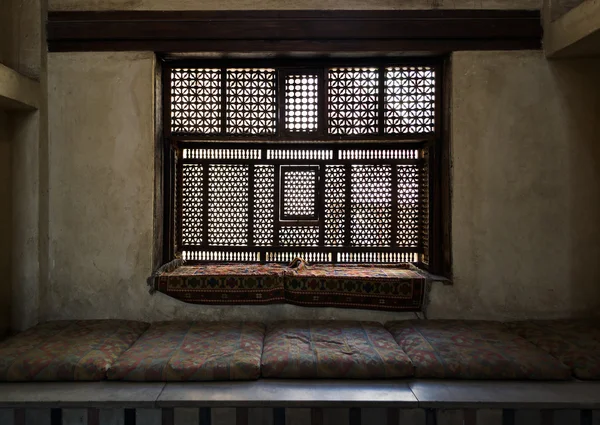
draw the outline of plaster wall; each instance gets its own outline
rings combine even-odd
[[[563,317],[589,314],[600,306],[600,272],[597,260],[600,256],[600,129],[596,119],[600,109],[599,61],[547,62],[541,52],[466,52],[454,54],[452,68],[453,88],[452,113],[454,286],[434,285],[429,316],[496,319],[535,317]],[[153,118],[154,56],[150,53],[50,53],[49,58],[49,284],[42,296],[42,319],[118,317],[153,321],[173,318],[271,320],[286,318],[357,318],[372,320],[409,317],[413,315],[336,309],[313,309],[286,305],[230,307],[189,305],[160,294],[148,295],[145,280],[152,268],[153,222]]]
[[[11,329],[16,330],[23,330],[38,323],[40,292],[39,251],[39,209],[40,205],[39,190],[39,151],[42,123],[41,110],[29,113],[13,114],[12,168],[12,227],[13,237],[11,247],[12,287]]]
[[[24,75],[33,78],[39,78],[42,65],[40,52],[42,47],[43,34],[41,8],[45,6],[45,0],[0,0],[0,62]]]
[[[432,292],[431,317],[477,317],[486,318],[565,317],[597,312],[600,305],[600,220],[600,80],[600,60],[546,61],[542,52],[466,52],[454,54],[452,76],[453,210],[452,215],[455,286],[439,287]]]
[[[2,259],[8,258],[11,269],[9,284],[11,289],[2,300],[8,306],[2,312],[10,312],[10,330],[21,330],[37,323],[39,314],[40,274],[39,270],[40,250],[40,229],[43,225],[43,216],[40,212],[40,200],[45,196],[40,187],[40,167],[48,162],[40,160],[40,152],[44,150],[47,140],[45,81],[45,32],[44,27],[47,11],[47,0],[0,0],[0,62],[17,72],[39,82],[40,91],[39,96],[39,109],[32,112],[23,112],[7,114],[5,121],[11,130],[10,139],[10,150],[3,149],[1,161],[10,161],[10,166],[5,167],[2,162],[2,172],[10,172],[10,177],[5,181],[10,183],[11,189],[7,193],[1,208],[10,212],[3,224],[9,225],[11,231],[10,248],[6,256],[2,255]],[[37,89],[38,84],[31,84]]]
[[[81,10],[92,10],[96,11],[107,10],[333,10],[337,9],[348,10],[382,10],[405,9],[540,9],[542,0],[401,0],[305,0],[300,2],[288,0],[205,0],[201,1],[189,0],[49,0],[49,10],[56,11]]]
[[[11,272],[10,268],[11,254],[11,203],[6,201],[11,199],[11,159],[10,126],[7,114],[0,110],[0,199],[5,201],[0,203],[0,275],[5,276],[0,281],[0,339],[8,331],[10,324]]]

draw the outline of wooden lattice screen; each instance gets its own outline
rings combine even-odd
[[[380,63],[368,66],[308,63],[303,65],[241,66],[236,63],[194,63],[166,62],[164,67],[165,157],[169,177],[165,178],[167,220],[165,248],[171,258],[180,255],[186,260],[207,261],[287,262],[299,255],[312,262],[361,263],[414,262],[425,266],[429,263],[431,210],[430,153],[439,138],[439,67],[434,63]]]

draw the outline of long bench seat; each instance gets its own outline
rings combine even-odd
[[[340,321],[299,321],[277,322],[266,325],[246,322],[161,322],[150,325],[138,322],[111,320],[64,321],[41,324],[0,344],[0,381],[71,381],[118,380],[170,382],[177,381],[254,380],[260,377],[309,379],[314,378],[343,379],[357,379],[436,378],[523,380],[569,380],[572,374],[594,380],[600,358],[596,349],[598,330],[595,323],[578,322],[578,333],[566,344],[560,344],[561,334],[555,334],[555,344],[548,344],[535,333],[532,343],[510,331],[511,327],[524,328],[524,324],[508,325],[496,322],[416,320],[386,323],[386,327],[376,322]]]

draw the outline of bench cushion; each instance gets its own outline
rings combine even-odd
[[[222,264],[204,264],[184,266],[158,273],[153,279],[153,285],[156,290],[172,297],[188,303],[207,304],[266,304],[282,302],[284,298],[284,288],[283,275],[291,272],[288,267],[278,264],[260,264],[224,263]]]
[[[413,376],[413,367],[407,355],[400,349],[391,336],[380,323],[372,322],[344,321],[285,321],[269,326],[265,339],[265,345],[262,358],[262,376],[273,378],[338,378],[361,379],[398,378]]]
[[[386,265],[347,265],[318,264],[310,265],[303,264],[292,272],[285,275],[285,295],[288,302],[294,304],[316,307],[335,307],[369,309],[396,311],[420,311],[423,303],[426,285],[426,278],[423,273],[410,264]]]
[[[512,334],[500,322],[436,320],[411,320],[405,321],[388,322],[386,326],[400,346],[408,355],[415,366],[415,376],[422,378],[496,379],[522,379],[555,380],[568,379],[570,375],[569,368],[517,335]]]
[[[552,355],[563,363],[570,367],[575,377],[586,380],[600,380],[600,325],[599,321],[581,320],[550,320],[548,321],[531,321],[506,323],[507,327],[536,346]]]
[[[148,331],[112,366],[108,373],[109,380],[145,381],[200,381],[223,380],[246,380],[257,379],[260,374],[260,363],[264,334],[264,325],[257,323],[229,322],[159,322],[152,325]]]
[[[89,321],[54,321],[38,325],[5,341],[0,344],[0,381],[88,381],[105,379],[107,370],[114,361],[134,343],[149,325],[141,322],[118,320],[91,320]]]

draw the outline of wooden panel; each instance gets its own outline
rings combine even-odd
[[[167,52],[202,51],[379,51],[431,51],[444,52],[469,49],[540,49],[542,32],[539,11],[428,10],[424,11],[398,11],[280,11],[161,12],[149,11],[127,12],[49,12],[48,39],[50,51],[149,50]]]

